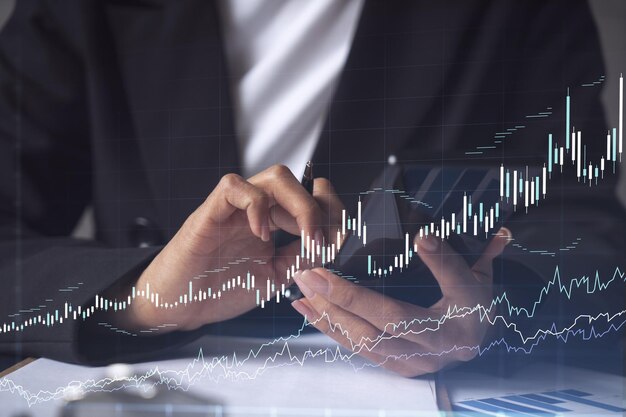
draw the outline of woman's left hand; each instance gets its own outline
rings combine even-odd
[[[425,263],[439,283],[443,296],[438,302],[428,309],[390,298],[370,289],[352,283],[322,268],[304,271],[294,277],[305,298],[292,302],[293,307],[308,319],[312,325],[348,349],[383,367],[409,377],[435,372],[453,363],[468,361],[476,356],[491,323],[483,315],[491,305],[493,293],[493,259],[499,255],[511,238],[511,232],[503,227],[489,244],[480,259],[472,267],[444,241],[436,237],[415,240],[420,258]],[[456,308],[458,312],[449,316],[448,311]]]

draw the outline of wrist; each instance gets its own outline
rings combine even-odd
[[[139,279],[124,283],[123,285],[115,285],[103,293],[102,296],[112,302],[127,301],[126,308],[122,310],[101,311],[101,319],[118,328],[129,331],[135,332],[155,327],[161,324],[159,321],[160,310],[150,300],[144,296],[139,296],[139,288],[145,291],[146,287],[143,278],[143,272]],[[135,289],[135,297],[131,297],[133,286]]]

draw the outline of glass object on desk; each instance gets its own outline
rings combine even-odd
[[[125,378],[114,378],[113,384],[107,384],[107,390],[98,392],[93,390],[86,394],[78,390],[66,398],[66,403],[61,412],[61,417],[108,417],[113,416],[136,417],[152,417],[156,416],[179,417],[196,417],[200,416],[211,417],[221,417],[226,415],[222,403],[213,398],[200,397],[186,391],[180,390],[168,389],[167,384],[153,377],[144,381]]]

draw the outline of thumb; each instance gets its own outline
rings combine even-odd
[[[472,268],[473,271],[482,275],[491,276],[492,263],[495,258],[500,255],[512,239],[512,232],[507,228],[502,226],[498,231],[493,239],[488,244],[480,258],[476,262]]]

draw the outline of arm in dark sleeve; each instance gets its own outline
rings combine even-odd
[[[90,144],[89,110],[85,97],[85,82],[79,47],[72,43],[71,34],[58,23],[53,10],[49,10],[45,2],[22,0],[17,3],[15,12],[0,36],[0,177],[0,353],[17,357],[30,356],[44,356],[60,360],[100,363],[114,359],[131,359],[142,353],[157,350],[178,340],[175,334],[148,338],[134,337],[99,328],[95,320],[74,320],[70,318],[50,326],[38,323],[22,328],[23,323],[58,314],[64,318],[66,303],[74,308],[88,306],[95,295],[116,284],[136,277],[157,253],[156,248],[109,248],[97,243],[68,237],[92,197],[92,158]]]
[[[530,308],[540,295],[539,290],[552,280],[560,279],[560,283],[568,288],[573,279],[590,278],[589,293],[586,285],[575,286],[571,297],[553,286],[541,309],[541,314],[525,324],[534,329],[553,322],[569,323],[578,315],[622,311],[625,304],[622,278],[617,277],[607,290],[600,291],[593,283],[597,274],[604,283],[613,280],[617,267],[623,270],[626,232],[624,211],[616,196],[617,174],[613,174],[613,163],[607,163],[607,172],[597,185],[576,178],[576,168],[571,161],[571,154],[566,154],[563,174],[557,166],[552,180],[548,182],[547,198],[540,200],[538,207],[531,207],[526,215],[523,204],[508,224],[516,241],[507,250],[503,261],[495,266],[496,277],[515,305]],[[587,87],[581,86],[601,79],[605,72],[597,31],[587,4],[583,1],[565,2],[527,2],[512,21],[521,45],[510,56],[510,74],[514,74],[509,83],[510,91],[536,91],[535,97],[545,97],[545,106],[550,106],[552,113],[545,121],[528,119],[523,134],[505,144],[506,160],[522,169],[525,165],[542,166],[547,161],[548,144],[547,135],[552,132],[554,142],[565,146],[565,96],[570,88],[572,126],[581,131],[587,159],[597,165],[606,150],[606,125],[600,97],[603,86]],[[544,111],[539,105],[525,112]],[[543,250],[554,255],[530,252]],[[616,105],[606,111],[618,111]],[[610,85],[617,86],[615,79]]]

